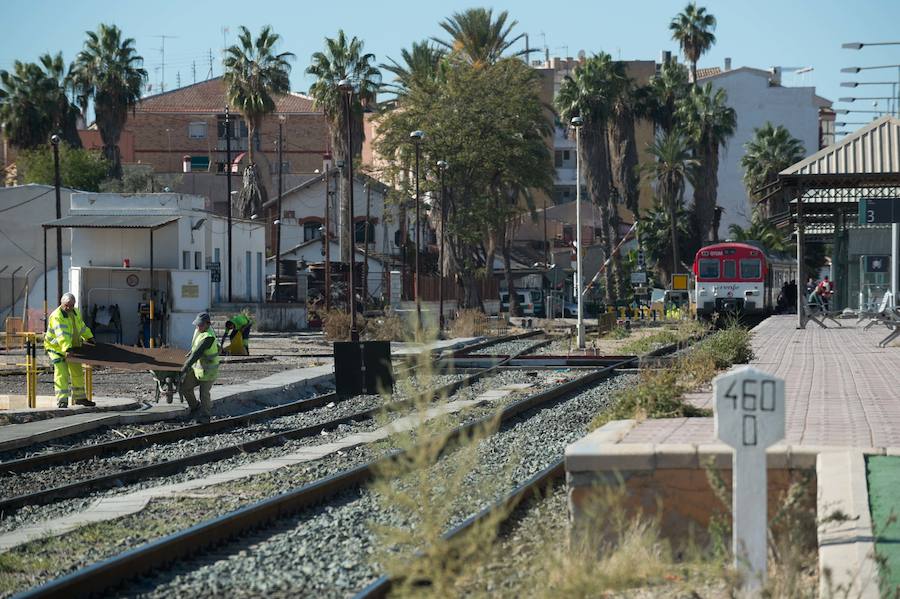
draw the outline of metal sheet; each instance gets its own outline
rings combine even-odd
[[[159,370],[166,371],[177,371],[181,369],[186,357],[185,351],[177,348],[145,348],[128,346],[117,344],[98,343],[94,346],[83,346],[69,351],[69,360],[76,363],[135,371]]]
[[[66,217],[44,223],[43,227],[96,228],[157,228],[178,220],[180,216],[174,215],[108,214],[72,214]]]

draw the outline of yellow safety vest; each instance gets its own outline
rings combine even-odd
[[[192,366],[195,375],[198,381],[213,381],[217,378],[217,374],[219,365],[219,344],[210,327],[205,332],[201,333],[195,329],[192,342],[191,353],[193,354],[204,341],[208,337],[212,339],[212,344],[200,357]]]
[[[78,310],[74,308],[66,314],[61,308],[57,308],[50,315],[48,319],[47,328],[44,338],[44,347],[54,362],[61,360],[66,352],[73,348],[81,347],[83,339],[93,339],[93,334],[85,324]]]

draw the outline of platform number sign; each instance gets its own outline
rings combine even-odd
[[[752,593],[760,590],[765,582],[766,569],[767,493],[766,448],[783,439],[785,430],[784,381],[750,366],[744,366],[717,377],[714,381],[715,407],[715,430],[717,438],[734,449],[733,466],[733,552],[736,568],[744,571],[745,591]]]
[[[872,225],[879,224],[900,223],[900,198],[879,198],[873,199],[860,199],[858,206],[858,223],[861,225]]]

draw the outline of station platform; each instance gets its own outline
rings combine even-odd
[[[821,328],[812,324],[805,329],[796,329],[796,316],[777,316],[767,319],[753,330],[752,344],[755,356],[750,365],[785,380],[785,440],[767,449],[769,515],[779,508],[777,502],[791,484],[802,483],[815,502],[818,525],[818,571],[828,570],[832,578],[820,577],[820,592],[828,596],[827,584],[852,586],[856,597],[876,599],[879,595],[874,528],[883,523],[873,522],[867,480],[868,460],[873,456],[900,456],[900,347],[878,348],[878,342],[886,336],[883,327],[867,330],[853,320],[841,320],[842,327]],[[576,528],[594,488],[610,480],[624,481],[629,500],[640,506],[662,509],[663,527],[676,538],[688,521],[704,526],[721,505],[709,485],[707,468],[718,469],[730,488],[733,449],[716,440],[713,417],[613,421],[570,445],[565,452],[571,514]],[[686,399],[697,407],[713,409],[712,387],[689,394]],[[828,521],[835,512],[851,516],[848,520]]]

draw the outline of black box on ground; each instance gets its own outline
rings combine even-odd
[[[334,342],[334,351],[335,383],[337,393],[342,396],[369,394],[392,393],[394,382],[389,341],[369,341],[365,342]]]

